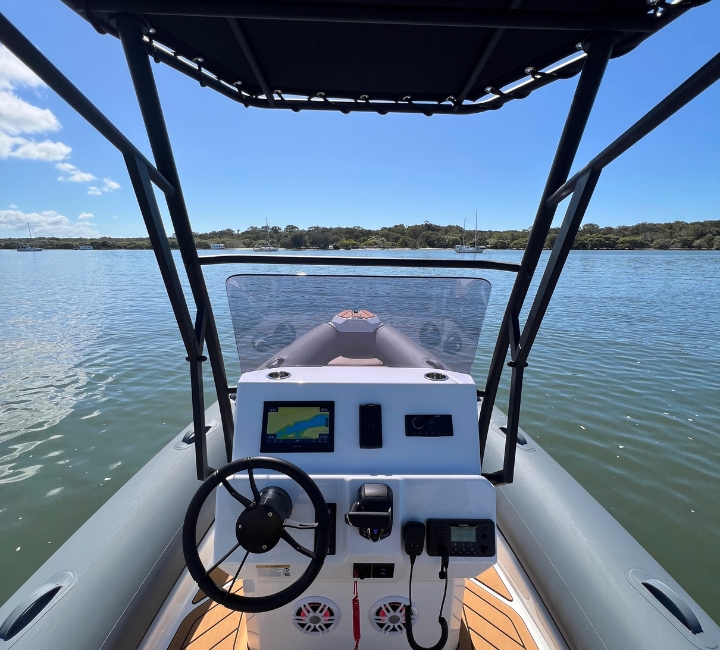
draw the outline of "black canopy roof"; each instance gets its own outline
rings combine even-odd
[[[581,44],[596,33],[612,32],[621,37],[613,56],[622,55],[700,0],[682,0],[673,4],[658,0],[436,0],[396,0],[392,5],[368,0],[267,1],[220,0],[64,0],[87,19],[99,30],[114,33],[113,16],[119,13],[142,15],[151,55],[238,101],[257,107],[354,111],[445,113],[471,113],[497,109],[510,100],[522,97],[556,79],[572,76],[581,69],[584,56]]]

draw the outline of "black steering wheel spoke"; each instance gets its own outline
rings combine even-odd
[[[283,524],[283,528],[290,528],[302,530],[309,529],[314,529],[318,527],[317,522],[310,523],[302,522],[298,522],[290,519],[286,519]]]
[[[241,546],[239,542],[234,546],[215,564],[203,574],[202,579],[208,576],[223,562],[236,550]]]
[[[235,490],[225,477],[220,478],[222,484],[231,496],[241,503],[247,509],[252,503],[252,501]]]
[[[298,552],[314,560],[317,557],[314,552],[308,549],[297,542],[286,530],[282,530],[280,537],[290,545],[294,549]]]
[[[248,477],[251,489],[254,499],[255,503],[259,503],[260,499],[260,493],[255,482],[253,471],[252,467],[248,467]]]

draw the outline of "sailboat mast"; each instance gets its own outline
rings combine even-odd
[[[478,215],[478,211],[476,208],[475,225],[475,236],[474,245],[477,250],[477,223]]]

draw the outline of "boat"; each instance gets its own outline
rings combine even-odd
[[[609,8],[589,0],[513,3],[506,10],[484,1],[457,10],[413,0],[395,7],[341,2],[266,4],[107,0],[65,0],[94,30],[120,38],[155,158],[154,165],[1,14],[0,41],[123,153],[190,366],[191,422],[95,513],[0,609],[0,648],[184,650],[372,649],[709,650],[720,645],[720,628],[659,563],[519,426],[523,378],[533,344],[601,171],[720,78],[718,54],[571,177],[570,171],[607,64],[699,4],[621,0]],[[198,255],[149,59],[153,58],[243,106],[271,110],[468,115],[494,110],[557,81],[580,75],[564,129],[521,263],[461,256],[449,259],[281,255]],[[515,276],[484,385],[479,389],[470,374],[492,286],[477,274],[487,269]],[[234,264],[226,283],[228,308],[242,373],[228,379],[203,267]],[[159,212],[156,190],[164,195],[197,313],[193,318]],[[571,198],[545,269],[537,267],[559,202]],[[509,352],[510,391],[506,414],[495,403]],[[218,401],[206,408],[202,368],[209,360]],[[344,266],[345,275],[327,273],[329,266]],[[529,296],[534,272],[543,275]],[[469,72],[456,88],[459,69]]]
[[[481,253],[487,248],[483,245],[479,246],[477,244],[477,210],[476,208],[475,223],[475,234],[474,245],[470,246],[465,244],[465,227],[463,224],[463,239],[462,244],[454,245],[454,250],[458,253]]]
[[[270,236],[270,229],[266,218],[267,243],[265,244],[257,245],[253,247],[254,252],[261,252],[265,253],[270,252],[276,252],[279,250],[278,246],[271,243]]]
[[[220,243],[221,244],[210,244],[210,249],[213,250],[224,250],[225,248],[224,244]]]
[[[19,252],[41,252],[45,249],[29,244],[27,245],[18,245],[16,249],[18,253]],[[29,223],[27,223],[29,238],[31,241],[37,237],[34,231],[31,227]]]
[[[79,245],[75,247],[74,246],[74,250],[93,250],[93,246],[89,245]]]

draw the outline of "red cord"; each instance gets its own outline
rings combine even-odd
[[[361,636],[360,625],[360,609],[358,593],[358,588],[357,579],[354,582],[354,596],[352,600],[353,618],[353,631],[355,643],[354,650],[358,650]]]

